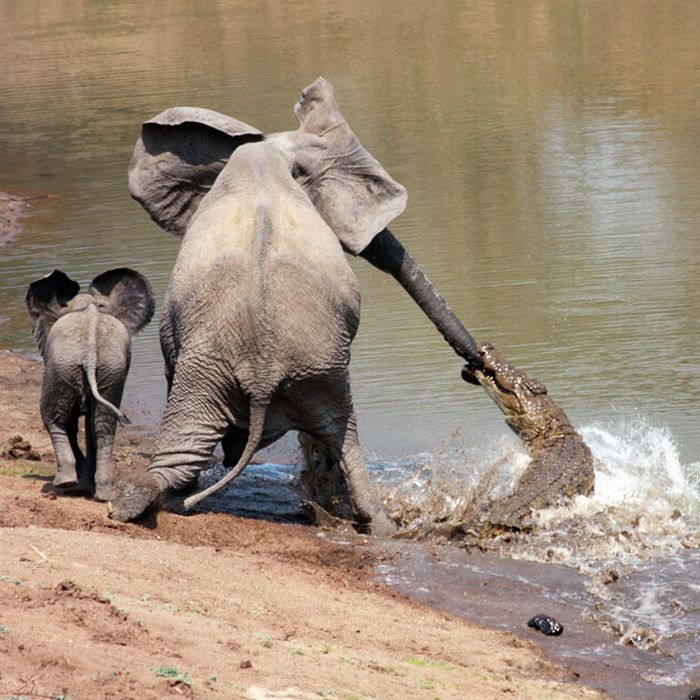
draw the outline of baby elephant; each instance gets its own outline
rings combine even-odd
[[[113,445],[117,419],[124,424],[129,421],[118,409],[130,363],[131,337],[148,324],[154,312],[155,302],[151,284],[139,273],[126,267],[103,272],[94,279],[86,293],[79,293],[80,285],[58,270],[30,284],[26,297],[26,303],[39,349],[46,363],[41,398],[41,418],[52,440],[57,462],[57,472],[53,482],[56,487],[78,486],[81,491],[93,492],[98,501],[114,498]],[[86,457],[81,451],[77,441],[78,417],[86,413]]]

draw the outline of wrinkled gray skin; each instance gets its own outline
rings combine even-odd
[[[405,205],[405,192],[361,146],[339,112],[331,85],[321,78],[305,90],[295,108],[300,129],[264,137],[256,129],[219,114],[188,108],[169,110],[145,125],[130,168],[130,190],[161,226],[184,237],[164,302],[160,333],[169,391],[155,452],[148,472],[138,483],[125,485],[122,495],[112,505],[111,517],[124,521],[137,517],[165,492],[191,486],[221,440],[227,465],[235,467],[222,482],[184,502],[189,507],[239,473],[257,450],[293,429],[308,434],[325,445],[339,465],[355,519],[361,528],[379,535],[393,532],[366,467],[359,444],[348,376],[350,345],[359,324],[360,296],[358,284],[342,250],[358,253]]]
[[[58,270],[30,285],[25,299],[36,339],[45,363],[41,400],[41,417],[53,443],[57,464],[54,485],[61,488],[77,486],[80,491],[92,493],[99,500],[108,500],[114,496],[113,442],[117,421],[129,422],[119,409],[130,360],[131,336],[150,322],[154,309],[154,297],[149,283],[142,275],[126,267],[108,271],[94,278],[87,293],[80,293],[78,284]],[[80,448],[77,437],[79,415],[86,413],[86,454]]]
[[[385,535],[394,529],[384,512],[360,451],[348,378],[349,349],[359,321],[360,302],[358,285],[342,251],[361,256],[398,280],[432,320],[456,352],[469,361],[476,355],[472,339],[386,225],[405,208],[406,192],[360,144],[340,113],[331,84],[320,78],[302,92],[294,110],[300,124],[297,130],[266,136],[253,127],[213,111],[185,107],[168,110],[143,125],[129,171],[130,190],[159,226],[183,238],[166,297],[160,327],[169,393],[155,453],[147,474],[126,486],[112,506],[111,517],[124,521],[137,518],[167,492],[192,486],[219,441],[223,442],[225,464],[235,467],[220,483],[184,501],[188,508],[239,474],[255,452],[293,428],[308,437],[315,450],[304,481],[311,498],[327,509],[343,499],[361,529]]]

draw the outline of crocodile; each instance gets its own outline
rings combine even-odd
[[[462,526],[476,530],[482,536],[527,527],[527,520],[534,510],[556,506],[577,495],[590,496],[594,489],[594,460],[590,450],[563,411],[550,397],[545,386],[506,361],[496,350],[492,344],[477,342],[477,351],[482,363],[469,363],[461,370],[464,381],[482,386],[504,414],[506,422],[522,441],[531,460],[510,496],[491,502],[478,498],[477,511]]]

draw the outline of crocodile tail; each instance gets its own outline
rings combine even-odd
[[[131,423],[127,416],[122,413],[119,409],[110,402],[102,397],[99,391],[96,378],[97,358],[97,326],[99,317],[97,309],[91,304],[87,310],[89,318],[87,346],[87,351],[82,363],[83,368],[93,398],[106,407],[114,414],[122,425],[126,425]]]
[[[261,401],[252,400],[250,406],[249,434],[243,453],[234,468],[232,469],[217,482],[211,486],[189,497],[184,500],[184,508],[189,509],[210,495],[222,489],[243,471],[257,450],[262,437],[266,414],[269,403],[267,400]]]

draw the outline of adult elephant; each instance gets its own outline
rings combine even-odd
[[[429,305],[440,298],[425,279],[405,267],[410,259],[385,227],[405,208],[406,192],[360,144],[340,113],[331,84],[321,77],[303,91],[294,111],[299,121],[298,130],[265,136],[253,127],[216,112],[183,107],[167,110],[144,124],[130,167],[130,191],[160,226],[183,238],[164,303],[160,332],[168,385],[168,398],[154,455],[147,474],[127,486],[112,506],[111,517],[126,521],[137,517],[166,491],[191,486],[219,441],[223,443],[225,464],[235,467],[220,482],[185,501],[187,507],[220,488],[244,468],[256,450],[294,428],[321,444],[340,467],[354,516],[362,529],[383,535],[393,531],[365,465],[358,440],[348,378],[349,349],[359,323],[360,299],[358,284],[342,251],[361,255],[414,287],[415,296]]]

